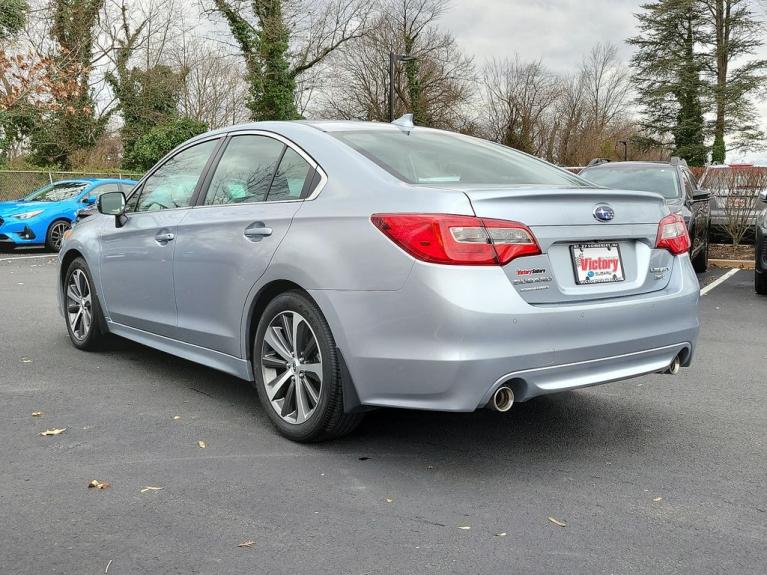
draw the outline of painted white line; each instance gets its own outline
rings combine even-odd
[[[710,291],[723,283],[733,276],[740,270],[738,268],[734,268],[729,271],[719,278],[710,284],[706,286],[700,290],[700,295],[706,295]]]
[[[22,256],[11,257],[7,258],[0,258],[0,262],[5,261],[12,261],[28,259],[41,258],[55,258],[59,257],[55,254],[48,254],[46,255]]]

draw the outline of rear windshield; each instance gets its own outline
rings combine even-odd
[[[669,167],[655,167],[639,166],[635,167],[602,166],[593,168],[587,168],[578,173],[581,177],[603,187],[617,189],[654,192],[658,193],[669,199],[680,197],[680,190],[675,168]]]
[[[466,185],[488,185],[521,186],[536,185],[563,187],[591,187],[588,183],[576,176],[535,158],[509,148],[478,139],[445,132],[420,131],[416,128],[408,132],[404,130],[382,130],[331,132],[333,136],[354,149],[401,180],[413,184],[429,184],[441,187],[460,187]]]

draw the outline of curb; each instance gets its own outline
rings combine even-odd
[[[755,269],[755,262],[752,260],[743,260],[721,259],[709,259],[709,266],[717,268],[733,268],[751,270]]]

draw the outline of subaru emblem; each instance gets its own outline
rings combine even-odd
[[[594,217],[599,221],[606,222],[613,220],[615,214],[613,209],[609,205],[601,204],[596,206],[593,212]]]

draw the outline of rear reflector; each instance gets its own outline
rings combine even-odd
[[[371,218],[372,223],[396,244],[415,258],[427,262],[452,265],[504,265],[516,258],[523,256],[541,254],[540,249],[531,230],[521,223],[510,221],[479,218],[472,216],[441,214],[374,214]]]
[[[690,250],[691,243],[686,224],[682,216],[678,214],[669,214],[660,221],[658,231],[656,242],[656,247],[666,249],[674,255],[679,255]]]

